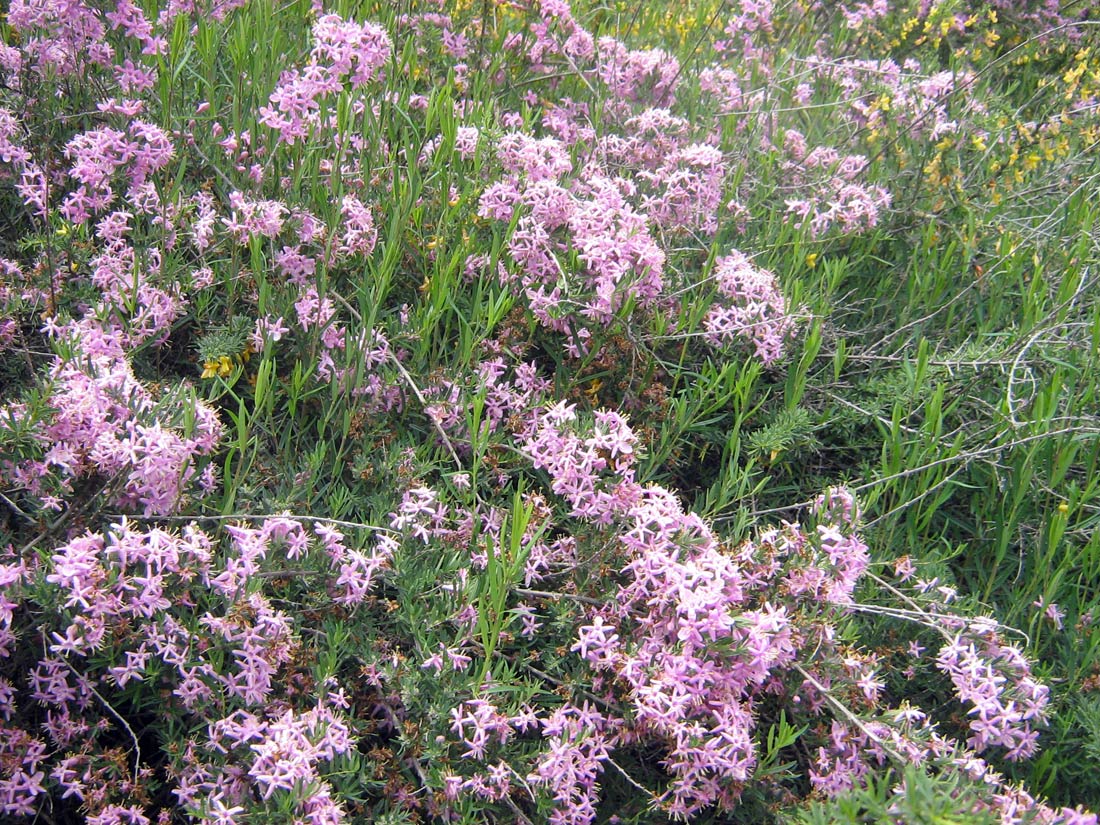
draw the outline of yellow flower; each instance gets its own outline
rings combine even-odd
[[[1076,85],[1085,71],[1087,67],[1085,63],[1080,63],[1064,73],[1063,78],[1064,83],[1071,86]]]
[[[217,360],[206,360],[203,364],[203,371],[201,377],[203,379],[207,379],[214,378],[218,373],[218,367],[219,365]]]

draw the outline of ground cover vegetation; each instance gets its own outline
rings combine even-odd
[[[0,818],[43,823],[627,823],[694,822],[1095,823],[1100,800],[1099,200],[1100,9],[1073,0],[735,0],[694,2],[265,0],[10,0],[0,36]]]

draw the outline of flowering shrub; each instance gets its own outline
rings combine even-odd
[[[715,277],[718,292],[729,305],[715,304],[708,312],[704,322],[708,341],[719,346],[739,337],[752,342],[755,348],[755,355],[765,364],[770,364],[780,357],[785,342],[793,330],[793,322],[786,309],[786,303],[777,286],[774,275],[756,268],[742,253],[735,251],[717,262]]]
[[[53,410],[43,415],[37,407],[20,404],[6,409],[5,429],[30,433],[35,445],[35,458],[16,463],[8,461],[2,471],[5,479],[36,497],[46,509],[61,509],[62,499],[74,495],[74,485],[92,477],[106,481],[111,504],[150,515],[170,515],[183,509],[185,493],[201,496],[216,486],[215,465],[207,463],[200,471],[196,461],[214,453],[224,430],[214,410],[200,400],[184,396],[157,399],[135,377],[118,339],[95,329],[75,326],[70,344],[72,352],[68,359],[56,359],[49,378],[50,394],[40,401]]]
[[[1094,510],[1093,373],[1095,210],[1087,197],[1099,82],[1090,10],[1000,3],[641,4],[629,22],[591,3],[308,3],[13,0],[0,32],[0,657],[0,812],[14,821],[114,823],[589,822],[803,817],[839,821],[847,804],[901,822],[927,791],[943,821],[1094,822],[1096,780],[1076,753],[1099,727],[1087,704],[1096,688]]]

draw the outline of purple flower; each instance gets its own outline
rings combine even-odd
[[[773,274],[755,267],[747,257],[739,252],[735,251],[717,261],[714,275],[719,297],[704,319],[704,327],[707,331],[707,340],[714,346],[727,345],[737,339],[743,339],[753,344],[756,354],[766,366],[781,357],[786,342],[794,330],[794,320],[790,315]]]

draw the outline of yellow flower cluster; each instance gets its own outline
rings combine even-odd
[[[224,355],[206,359],[203,363],[202,379],[211,379],[215,377],[227,378],[231,375],[235,366],[244,364],[248,362],[253,351],[250,343],[239,353],[231,355]]]

